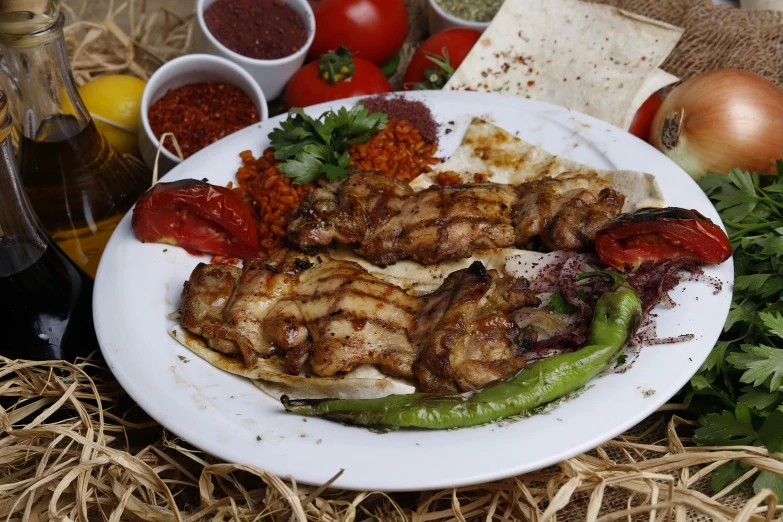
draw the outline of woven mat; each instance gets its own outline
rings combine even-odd
[[[129,399],[99,358],[77,364],[14,362],[0,358],[0,516],[8,520],[140,520],[159,521],[200,520],[349,521],[370,519],[423,522],[483,520],[542,521],[678,520],[683,521],[773,520],[776,512],[764,502],[775,499],[764,494],[754,496],[749,485],[760,469],[783,474],[782,455],[751,447],[693,447],[690,438],[693,422],[680,417],[682,405],[672,404],[603,446],[543,470],[496,482],[451,490],[396,494],[377,492],[351,492],[302,486],[290,479],[276,477],[259,468],[221,462],[174,437],[149,418]],[[70,23],[65,33],[78,83],[108,72],[134,73],[146,79],[158,65],[182,53],[189,45],[193,3],[189,0],[174,1],[132,0],[124,2],[73,0],[64,5]],[[772,79],[781,68],[780,25],[776,15],[759,12],[749,17],[754,31],[747,39],[766,38],[767,53],[776,57],[759,60],[759,70]],[[680,25],[712,6],[705,0],[599,0],[639,12],[658,4],[671,7],[660,17]],[[717,494],[710,491],[710,471],[734,459],[750,465],[749,472]],[[401,71],[424,33],[427,0],[408,0],[412,31],[403,53]],[[686,57],[693,42],[686,36],[665,66],[683,79],[693,73]],[[700,67],[723,67],[742,57],[725,52],[720,60],[698,61]],[[726,50],[740,44],[720,43]],[[704,34],[695,41],[708,41]]]

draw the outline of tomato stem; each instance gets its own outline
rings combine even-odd
[[[443,47],[443,56],[431,52],[423,51],[427,58],[434,63],[434,66],[427,68],[424,72],[425,81],[412,84],[413,90],[439,90],[443,88],[455,71],[450,62],[447,48]]]
[[[350,50],[340,45],[336,51],[330,51],[319,58],[319,74],[321,78],[332,84],[342,81],[348,81],[353,75],[355,71],[355,67]]]

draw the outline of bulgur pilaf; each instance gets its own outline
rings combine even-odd
[[[255,159],[251,151],[244,151],[240,154],[243,164],[236,173],[238,187],[234,188],[251,208],[256,217],[261,255],[267,257],[282,247],[286,234],[286,216],[299,205],[301,201],[313,188],[313,184],[296,185],[276,168],[281,162],[274,158],[272,148],[267,148],[261,157]],[[351,145],[348,150],[351,158],[351,166],[359,169],[381,171],[392,177],[407,181],[431,170],[431,165],[440,162],[434,155],[437,151],[437,143],[429,143],[423,140],[419,131],[406,120],[390,118],[385,129],[375,134],[365,143]]]

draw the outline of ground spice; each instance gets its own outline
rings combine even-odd
[[[470,21],[483,22],[488,22],[492,20],[497,13],[503,3],[503,0],[437,0],[438,4],[447,12],[459,18]]]
[[[231,85],[213,82],[205,82],[184,86],[171,90],[150,106],[148,113],[149,122],[154,135],[158,138],[167,132],[173,132],[185,158],[227,135],[260,121],[259,113],[248,96],[240,89]],[[171,152],[176,154],[174,146],[167,140],[164,146]]]
[[[394,118],[402,120],[407,120],[414,128],[418,130],[423,140],[429,143],[437,142],[438,124],[434,119],[430,110],[423,102],[410,100],[400,96],[384,95],[378,95],[365,98],[359,101],[370,113],[379,112],[386,113],[390,118]]]
[[[306,25],[300,14],[286,3],[281,0],[218,0],[204,11],[204,20],[208,29],[216,39],[232,51],[247,57],[266,60],[283,58],[294,53],[305,45],[308,37]]]

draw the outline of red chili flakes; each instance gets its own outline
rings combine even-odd
[[[535,85],[535,81],[531,81],[533,80],[527,82],[528,87],[531,87]]]
[[[249,97],[240,89],[231,85],[213,82],[205,82],[184,86],[171,90],[150,106],[148,114],[149,122],[154,135],[159,138],[165,133],[170,132],[174,134],[185,158],[227,135],[260,121],[258,112]],[[168,139],[165,144],[166,149],[175,154],[176,150]]]
[[[641,59],[642,61],[646,61],[647,59],[647,57],[646,56],[642,56]]]

